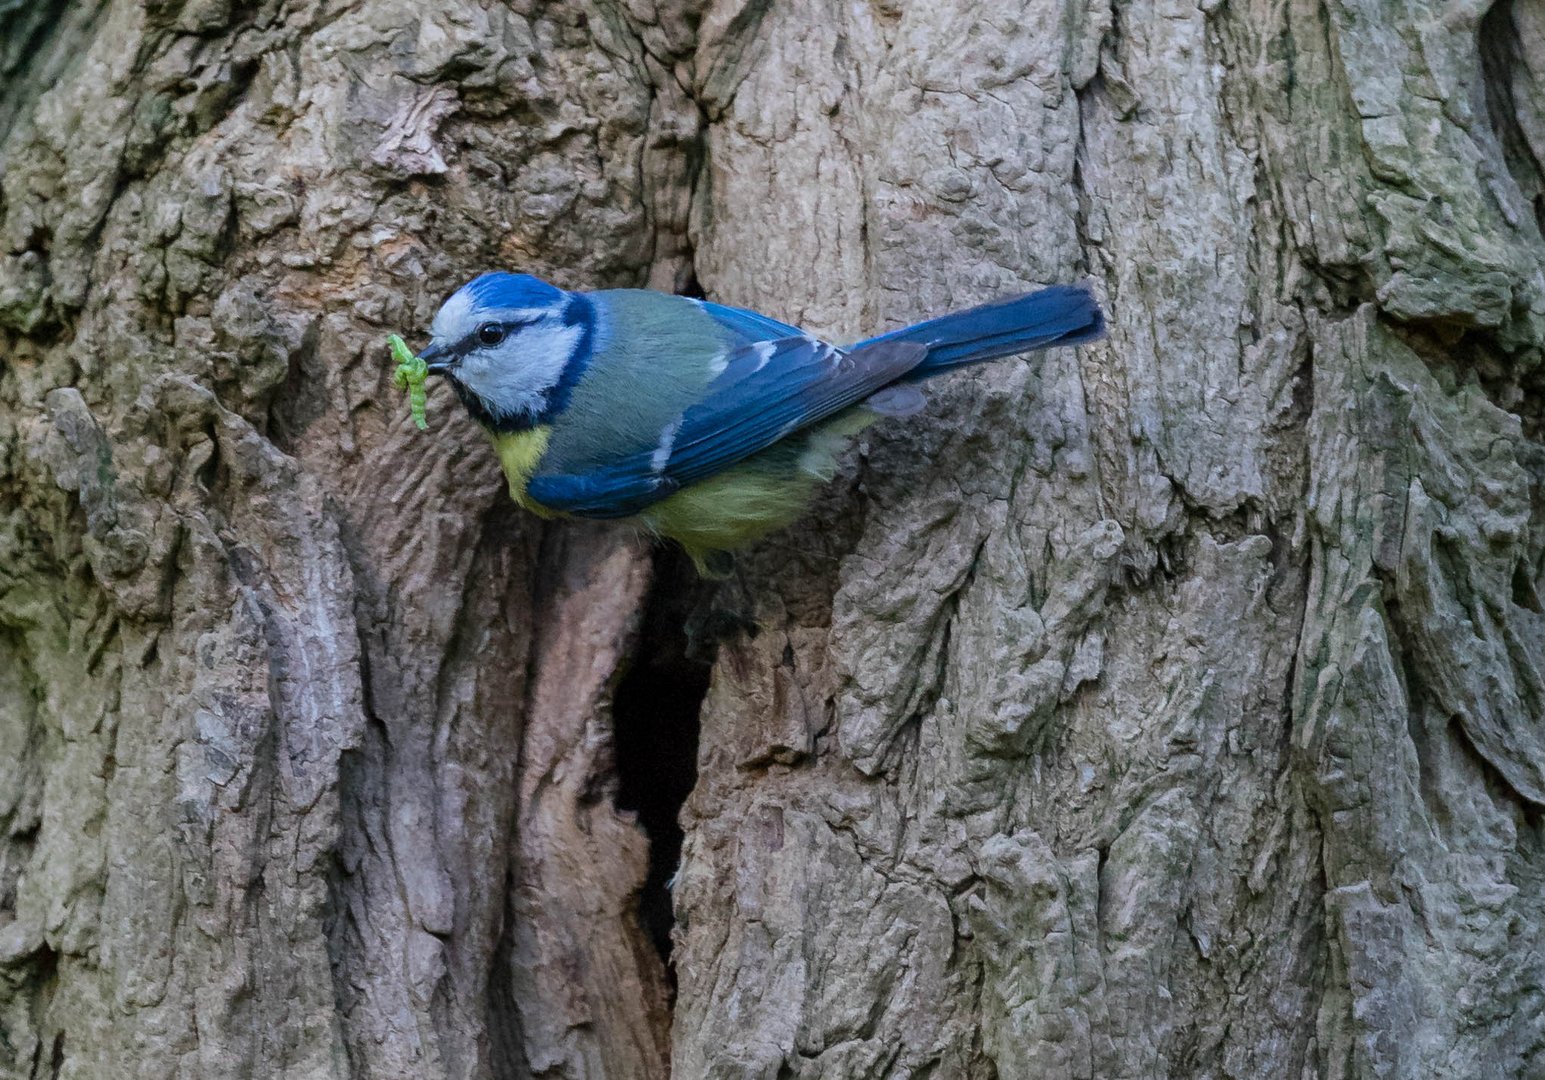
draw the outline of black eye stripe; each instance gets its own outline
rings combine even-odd
[[[524,319],[508,319],[481,323],[454,347],[457,352],[464,355],[481,347],[491,347],[500,343],[511,333],[540,321],[544,316],[539,315]],[[493,340],[483,340],[483,332],[497,327],[501,332],[500,336]]]

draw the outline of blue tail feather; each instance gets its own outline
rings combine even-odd
[[[930,346],[926,358],[908,374],[907,382],[929,378],[951,368],[1045,348],[1083,344],[1105,336],[1105,323],[1100,307],[1086,285],[1056,285],[1024,295],[953,313],[869,339],[859,345],[890,341],[922,343]]]

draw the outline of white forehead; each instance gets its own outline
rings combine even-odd
[[[458,340],[473,329],[476,324],[473,299],[466,289],[462,289],[453,294],[441,307],[433,319],[431,331],[434,338],[442,340]]]
[[[430,332],[435,340],[443,342],[457,342],[471,334],[482,323],[488,321],[511,322],[528,322],[551,312],[549,308],[493,308],[480,306],[470,290],[464,288],[458,291],[445,301],[433,319]]]

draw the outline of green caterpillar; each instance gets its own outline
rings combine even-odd
[[[425,386],[428,373],[427,363],[412,353],[401,336],[393,334],[387,338],[392,357],[398,362],[393,377],[394,385],[400,390],[408,390],[411,414],[416,427],[421,430],[427,430],[426,408],[427,398]]]

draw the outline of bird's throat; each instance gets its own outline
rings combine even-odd
[[[544,517],[554,516],[552,512],[528,497],[527,487],[547,450],[552,430],[550,425],[540,425],[524,431],[494,434],[494,441],[503,471],[507,479],[512,498],[525,509]]]

